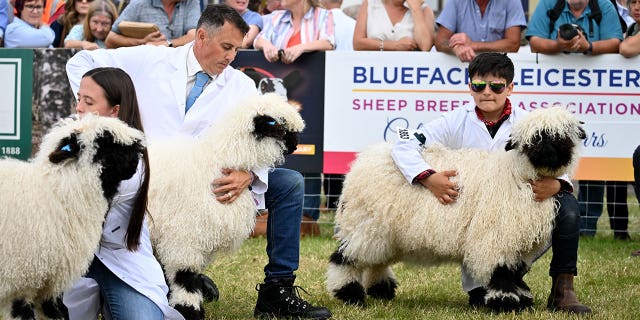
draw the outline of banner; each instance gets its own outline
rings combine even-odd
[[[31,123],[33,56],[33,50],[13,49],[2,49],[0,55],[0,157],[11,157],[25,160],[28,159],[31,153]]]
[[[232,64],[236,68],[241,70],[255,81],[260,93],[276,92],[295,103],[299,103],[301,107],[300,113],[305,121],[306,126],[304,130],[299,136],[300,140],[296,152],[286,157],[286,163],[282,166],[306,173],[318,173],[322,171],[323,163],[322,153],[324,146],[323,142],[324,110],[324,92],[325,56],[324,52],[304,53],[292,64],[283,64],[279,62],[271,63],[264,58],[263,52],[252,50],[241,50]]]
[[[396,128],[416,129],[441,114],[474,103],[468,88],[467,64],[459,61],[455,56],[432,52],[326,52],[325,113],[325,159],[323,168],[325,173],[346,173],[355,154],[370,145],[384,141],[394,142]],[[515,65],[514,91],[510,98],[514,107],[530,110],[561,105],[569,110],[585,123],[584,127],[587,133],[580,164],[574,178],[584,180],[608,180],[633,181],[631,158],[633,151],[640,143],[640,99],[639,90],[640,84],[639,57],[628,59],[615,54],[595,56],[573,55],[541,55],[530,53],[509,54]]]

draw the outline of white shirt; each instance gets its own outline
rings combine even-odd
[[[356,21],[352,18],[344,13],[341,9],[337,8],[331,10],[333,17],[335,26],[336,50],[349,51],[353,51],[353,38]]]

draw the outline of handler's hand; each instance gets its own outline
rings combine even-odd
[[[532,187],[534,193],[534,197],[535,201],[543,201],[553,196],[558,193],[561,189],[561,185],[559,181],[554,177],[546,177],[546,176],[538,179],[529,181]]]
[[[454,170],[449,170],[447,171],[443,171],[437,172],[433,174],[427,178],[420,181],[421,184],[431,191],[442,204],[447,204],[454,203],[459,195],[458,186],[453,182],[448,179],[457,175],[457,172]]]
[[[241,193],[246,189],[247,189],[251,182],[251,173],[244,171],[239,171],[226,168],[221,171],[225,176],[221,178],[215,179],[212,183],[213,188],[212,192],[216,195],[216,199],[220,202],[229,204],[236,200]]]

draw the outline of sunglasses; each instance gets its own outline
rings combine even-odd
[[[474,80],[470,83],[470,87],[472,91],[477,93],[482,92],[484,91],[488,83],[490,88],[494,93],[499,94],[505,91],[507,84],[504,82],[485,81],[479,80]]]

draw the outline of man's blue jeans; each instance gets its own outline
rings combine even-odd
[[[304,180],[301,174],[292,170],[281,168],[275,168],[269,172],[268,180],[268,187],[265,197],[266,206],[269,213],[267,224],[267,253],[269,260],[268,264],[264,267],[266,277],[265,282],[279,278],[290,278],[294,276],[294,272],[298,269],[299,262],[300,232],[304,194]]]
[[[108,269],[95,255],[94,258],[85,277],[94,279],[99,285],[102,298],[104,300],[103,315],[104,319],[121,320],[162,320],[164,316],[160,308],[151,300],[134,289],[119,278]]]

